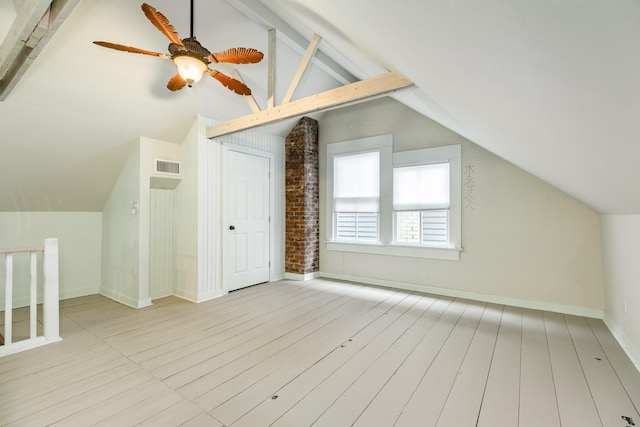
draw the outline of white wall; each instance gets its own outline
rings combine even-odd
[[[34,246],[43,246],[45,238],[57,238],[59,246],[59,263],[60,295],[61,299],[70,298],[98,293],[100,285],[101,263],[101,230],[102,214],[98,212],[0,212],[0,247],[7,248]],[[29,254],[23,254],[14,256],[14,306],[27,306],[29,301]],[[4,256],[0,256],[0,278],[4,279],[5,269]],[[41,296],[42,277],[41,260],[40,255],[39,278],[40,288],[39,295]],[[0,291],[0,306],[4,305],[4,293]]]
[[[175,236],[174,240],[175,254],[175,270],[176,278],[173,292],[178,296],[193,301],[198,300],[198,194],[198,141],[203,119],[198,117],[183,142],[182,183],[174,190],[175,208]]]
[[[152,206],[150,181],[155,169],[155,159],[180,161],[182,157],[182,150],[180,145],[144,137],[140,137],[133,145],[132,151],[117,181],[103,210],[103,272],[100,292],[117,301],[136,308],[151,305],[150,286],[150,270],[151,210]],[[154,240],[154,244],[164,244],[166,240]]]
[[[102,277],[100,289],[100,293],[119,302],[134,307],[145,306],[139,302],[140,264],[139,260],[140,246],[140,154],[140,148],[139,141],[135,141],[130,155],[103,209],[102,234],[103,238],[102,251]],[[134,203],[138,205],[138,210],[134,210]]]
[[[175,248],[174,241],[175,237],[174,218],[175,201],[174,190],[152,188],[150,192],[150,206],[149,267],[149,295],[152,300],[174,294],[175,272]]]
[[[183,159],[182,150],[182,145],[141,136],[140,141],[140,245],[140,300],[157,298],[173,294],[173,286],[175,282],[174,243],[174,211],[175,207],[174,190],[168,189],[155,189],[151,183],[152,177],[160,177],[168,181],[167,174],[155,173],[155,163],[156,159],[171,161],[181,163]]]
[[[602,219],[604,256],[607,287],[606,292],[606,305],[605,320],[608,326],[636,365],[640,370],[640,264],[639,260],[640,248],[640,215],[605,215]]]
[[[330,251],[321,245],[321,273],[328,276],[411,288],[510,304],[601,317],[604,309],[604,277],[601,246],[600,216],[590,208],[445,128],[387,98],[329,112],[320,120],[321,235],[325,236],[326,217],[325,213],[326,152],[327,144],[370,136],[393,133],[395,152],[451,144],[462,144],[462,166],[473,166],[473,192],[469,193],[463,172],[462,252],[459,262]],[[472,204],[464,202],[467,195],[473,196]]]

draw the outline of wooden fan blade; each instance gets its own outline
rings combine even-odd
[[[100,41],[94,41],[93,43],[100,46],[117,50],[128,52],[160,57],[169,58],[169,55],[137,48],[108,42]]]
[[[167,88],[172,91],[176,91],[182,89],[186,84],[187,86],[187,81],[180,76],[180,74],[176,74],[176,75],[172,77],[169,81],[167,85]]]
[[[211,76],[216,79],[226,87],[236,93],[242,95],[251,95],[251,89],[243,83],[238,80],[228,76],[216,70],[209,69],[208,71]]]
[[[182,40],[176,30],[167,18],[153,7],[146,3],[143,3],[141,7],[146,16],[157,29],[158,29],[173,43],[180,46],[183,46]]]
[[[231,48],[221,52],[211,54],[210,57],[211,62],[223,62],[239,64],[255,63],[260,62],[263,58],[263,53],[255,49],[251,48],[240,47],[238,48]]]

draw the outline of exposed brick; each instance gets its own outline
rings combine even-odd
[[[307,117],[303,117],[285,138],[286,171],[285,175],[286,215],[285,271],[298,274],[317,272],[319,268],[319,170],[318,143],[318,125],[317,121]]]

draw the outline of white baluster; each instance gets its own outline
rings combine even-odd
[[[5,334],[4,339],[7,346],[12,343],[12,308],[13,266],[13,254],[6,254],[5,295],[5,326],[4,330]]]
[[[61,339],[59,335],[59,306],[58,257],[58,240],[54,238],[45,239],[45,247],[43,259],[44,271],[43,310],[44,332],[44,336],[47,341],[58,341]]]
[[[33,339],[37,337],[37,252],[31,252],[30,277],[31,277],[30,290],[30,338]]]

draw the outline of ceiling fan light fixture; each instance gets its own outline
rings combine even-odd
[[[245,64],[261,62],[263,54],[255,49],[242,47],[236,48],[230,48],[222,52],[212,53],[198,42],[193,34],[193,0],[191,0],[191,37],[181,39],[175,28],[163,14],[147,3],[143,3],[141,7],[148,20],[171,41],[168,48],[169,54],[156,52],[115,43],[100,41],[93,42],[100,46],[121,51],[158,57],[173,60],[178,72],[167,83],[167,89],[175,92],[188,85],[190,87],[201,79],[205,72],[218,81],[224,86],[235,93],[244,96],[251,95],[251,90],[242,81],[226,75],[218,70],[209,68],[210,63],[224,63]]]
[[[207,64],[200,59],[189,55],[180,55],[172,58],[173,61],[177,68],[178,72],[182,78],[186,81],[188,86],[190,87],[201,79],[203,74],[208,68]]]

